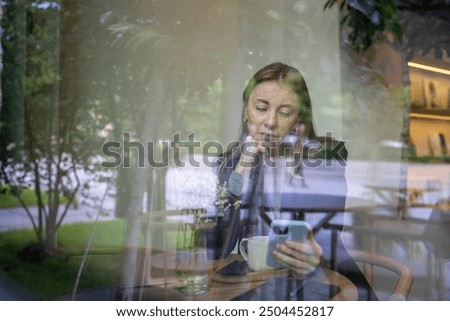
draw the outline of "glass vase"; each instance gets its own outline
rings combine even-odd
[[[207,292],[208,288],[207,254],[206,248],[202,247],[198,247],[194,248],[177,251],[176,258],[175,288],[186,295],[199,295]]]
[[[203,225],[195,220],[192,222],[180,222],[177,237],[177,248],[175,262],[175,276],[174,285],[176,289],[186,295],[199,295],[208,291],[208,269],[206,241]]]

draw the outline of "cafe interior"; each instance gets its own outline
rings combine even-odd
[[[47,19],[57,23],[58,84],[58,108],[35,116],[43,125],[54,120],[62,132],[65,116],[78,131],[73,135],[73,148],[59,149],[64,153],[90,153],[77,169],[82,188],[75,190],[77,204],[90,213],[86,221],[95,224],[121,222],[121,232],[99,238],[94,227],[80,252],[69,259],[80,267],[69,289],[52,299],[69,300],[348,300],[448,301],[450,296],[450,1],[312,1],[295,0],[273,1],[210,1],[206,0],[131,2],[126,6],[114,1],[81,1],[79,7],[66,0],[53,2],[36,1],[28,16],[34,23],[34,36]],[[242,199],[230,201],[217,175],[216,161],[232,142],[237,142],[244,122],[242,94],[250,78],[260,69],[276,61],[298,68],[308,86],[316,134],[345,143],[346,157],[323,159],[319,165],[303,165],[301,173],[288,180],[274,166],[264,170],[264,194],[269,201],[250,205]],[[319,266],[301,276],[286,265],[269,265],[271,242],[305,241],[311,235],[323,250]],[[255,219],[259,234],[239,236],[232,253],[217,258],[215,254],[223,245],[210,245],[221,223],[234,214],[242,231]],[[48,96],[27,86],[26,101],[50,101]],[[95,267],[115,277],[95,284]],[[396,10],[393,19],[384,10],[392,2]],[[350,259],[354,263],[350,271],[340,269]],[[101,143],[93,152],[88,150],[90,142]],[[402,31],[400,36],[391,22],[396,20]],[[70,206],[65,216],[68,220],[76,206]],[[71,224],[63,221],[58,236],[63,239],[63,226]],[[66,184],[68,196],[75,185]],[[33,45],[54,46],[51,42]],[[249,215],[256,205],[255,217]]]

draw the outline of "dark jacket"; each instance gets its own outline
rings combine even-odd
[[[347,184],[345,178],[345,163],[347,152],[343,143],[337,148],[331,148],[338,152],[334,154],[330,151],[322,151],[321,156],[303,160],[300,167],[301,174],[286,183],[291,184],[290,192],[284,193],[281,198],[281,207],[296,211],[292,211],[292,219],[305,218],[296,214],[313,210],[317,212],[319,207],[332,208],[340,212],[344,213],[347,190]],[[252,228],[253,224],[259,220],[263,219],[261,208],[264,202],[265,195],[262,191],[262,183],[258,172],[262,167],[255,166],[250,173],[251,187],[241,196],[242,206],[237,209],[230,207],[222,217],[217,218],[214,234],[210,238],[210,245],[213,249],[215,258],[227,257],[232,251],[239,240],[253,233]],[[357,266],[348,253],[339,237],[337,247],[337,258],[338,264],[336,270],[350,279],[358,288],[360,300],[369,300],[376,299],[375,295]],[[322,264],[328,267],[331,260],[331,236],[329,231],[319,230],[315,236],[317,241],[322,247],[324,253]],[[240,155],[233,157],[223,157],[218,175],[220,184],[227,182],[239,159]],[[233,203],[236,196],[230,195]],[[333,147],[341,142],[336,142]]]

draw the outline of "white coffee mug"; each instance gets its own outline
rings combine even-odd
[[[250,269],[257,272],[262,271],[271,270],[275,268],[266,264],[267,255],[267,251],[269,243],[269,236],[255,236],[248,238],[243,238],[240,243],[239,247],[241,254],[246,261]],[[245,250],[244,244],[248,241],[247,250]]]

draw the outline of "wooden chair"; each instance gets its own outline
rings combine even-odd
[[[349,251],[350,254],[356,262],[362,263],[363,267],[362,271],[370,285],[373,286],[374,282],[374,273],[373,268],[376,266],[392,271],[398,276],[398,281],[390,297],[390,300],[394,300],[405,301],[409,294],[413,281],[413,275],[409,268],[402,263],[394,259],[384,256],[366,252],[358,251]]]

